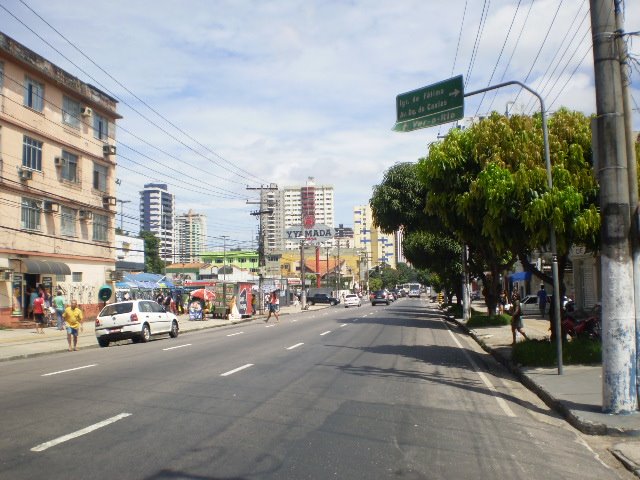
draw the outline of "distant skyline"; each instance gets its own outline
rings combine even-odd
[[[166,183],[175,197],[177,214],[192,210],[208,215],[208,250],[222,247],[222,235],[229,235],[228,246],[246,248],[253,245],[259,222],[249,212],[256,210],[257,191],[245,188],[276,182],[279,186],[302,185],[313,175],[317,184],[334,186],[336,224],[353,225],[353,206],[368,203],[374,185],[380,183],[386,170],[397,162],[416,161],[427,154],[428,144],[447,132],[452,124],[406,133],[393,132],[397,95],[462,73],[467,92],[506,80],[520,80],[541,92],[551,112],[563,106],[590,114],[596,110],[588,1],[516,0],[426,2],[422,0],[391,2],[385,0],[252,2],[248,1],[110,1],[108,6],[64,0],[0,0],[0,30],[84,81],[117,98],[122,119],[117,126],[118,199],[125,201],[124,230],[135,231],[139,224],[138,193],[146,183]],[[484,115],[491,110],[529,113],[537,108],[529,94],[511,86],[496,93],[465,98],[465,116]],[[625,31],[640,31],[640,2],[626,1]],[[632,99],[634,127],[640,129],[638,68],[632,70]],[[637,59],[640,52],[639,41],[629,43]],[[120,226],[120,204],[116,224]]]

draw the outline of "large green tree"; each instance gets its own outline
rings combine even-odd
[[[418,269],[425,269],[436,274],[440,286],[446,290],[449,296],[456,291],[460,300],[461,281],[460,244],[442,228],[442,223],[436,216],[428,214],[425,210],[427,191],[424,183],[419,178],[418,164],[414,163],[398,163],[387,170],[381,183],[375,186],[370,202],[375,224],[386,234],[402,229],[404,233],[403,252],[408,261]],[[429,276],[425,275],[425,282]]]
[[[526,270],[549,282],[550,278],[529,262],[531,251],[548,249],[550,225],[556,229],[560,270],[564,271],[571,245],[580,244],[596,250],[600,221],[597,209],[597,185],[591,167],[589,119],[579,113],[562,109],[554,114],[549,120],[549,135],[554,189],[548,190],[540,117],[506,116],[495,114],[465,130],[453,130],[442,142],[432,145],[429,155],[419,163],[420,177],[427,191],[426,210],[441,220],[457,239],[470,246],[472,263],[491,272],[487,302],[490,309],[494,308],[498,293],[498,276],[504,270],[510,268],[516,259],[520,260]]]

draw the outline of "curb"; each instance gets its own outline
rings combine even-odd
[[[571,425],[583,433],[590,435],[634,436],[640,436],[640,430],[635,429],[631,430],[627,430],[611,427],[603,423],[583,419],[574,413],[561,401],[557,399],[549,392],[536,383],[521,370],[520,366],[488,345],[477,335],[475,331],[469,328],[451,315],[444,314],[445,319],[450,322],[455,324],[474,339],[478,345],[495,359],[509,370],[524,386],[535,394],[549,407],[561,415]]]

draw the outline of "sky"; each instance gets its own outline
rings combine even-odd
[[[0,0],[0,30],[75,76],[118,99],[117,149],[117,198],[128,203],[118,205],[117,223],[133,233],[139,230],[139,192],[145,183],[167,183],[170,192],[175,194],[178,214],[192,210],[208,215],[208,248],[222,250],[225,235],[227,248],[256,248],[257,225],[257,187],[274,183],[279,186],[302,185],[312,176],[316,184],[334,186],[336,224],[353,225],[353,207],[368,203],[374,187],[382,181],[385,171],[398,162],[414,162],[427,155],[429,144],[444,136],[454,123],[403,133],[392,131],[396,118],[396,95],[462,74],[466,93],[508,80],[521,81],[542,94],[549,113],[563,106],[590,114],[596,111],[588,0],[326,0],[220,1],[116,0],[100,3],[65,0]],[[514,86],[465,98],[465,121],[494,111],[532,114],[539,107],[529,94]],[[633,68],[631,88],[634,128],[640,131],[640,68]],[[640,32],[640,1],[625,0],[625,30]],[[640,60],[640,37],[629,39],[630,52]]]

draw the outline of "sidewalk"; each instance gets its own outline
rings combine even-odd
[[[489,353],[512,372],[525,386],[535,393],[550,407],[562,415],[569,423],[585,434],[620,436],[623,441],[612,449],[612,453],[640,478],[640,440],[636,440],[640,435],[640,411],[627,415],[613,415],[602,412],[602,365],[563,365],[563,375],[558,375],[557,367],[551,368],[530,368],[513,364],[511,360],[511,349],[512,335],[510,326],[469,329],[460,319],[447,318],[459,325],[466,331]],[[536,316],[523,317],[525,333],[531,338],[540,339],[549,337],[549,321]]]
[[[66,331],[60,331],[53,327],[45,328],[45,334],[36,334],[34,329],[6,329],[0,330],[0,362],[60,352],[68,352],[68,347],[66,335]],[[265,318],[266,314],[259,314],[249,318],[231,320],[206,318],[208,319],[200,321],[190,321],[188,314],[179,315],[180,332],[185,333],[190,331],[206,329],[246,322]],[[84,331],[79,334],[78,341],[78,349],[99,348],[95,335],[93,321],[85,321]],[[286,315],[303,312],[299,306],[283,306],[280,310],[280,315]],[[305,312],[325,308],[325,305],[309,306]]]

